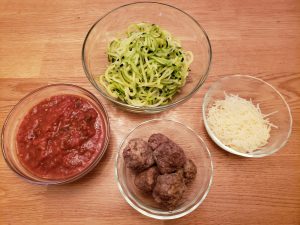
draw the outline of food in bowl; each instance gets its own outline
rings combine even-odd
[[[134,182],[137,187],[141,190],[145,192],[152,192],[155,186],[157,177],[160,175],[158,168],[155,166],[153,166],[139,173],[135,176]]]
[[[147,142],[140,138],[135,138],[129,141],[123,152],[123,157],[127,167],[134,171],[135,175],[134,182],[137,188],[146,193],[152,194],[153,199],[164,208],[171,210],[175,209],[182,198],[188,184],[196,177],[197,172],[197,168],[191,159],[186,159],[184,151],[181,147],[164,135],[160,133],[155,133],[150,136]]]
[[[110,133],[109,128],[109,121],[107,113],[100,101],[90,92],[78,86],[69,84],[53,84],[45,86],[33,91],[18,102],[9,113],[4,123],[1,137],[1,141],[3,157],[11,170],[25,180],[31,183],[46,185],[51,185],[69,183],[81,178],[93,169],[101,159],[105,153],[109,142]]]
[[[202,204],[205,199],[208,195],[213,179],[213,165],[209,150],[201,137],[194,130],[179,122],[166,119],[152,119],[154,120],[145,121],[138,125],[128,133],[121,143],[116,155],[115,166],[115,176],[120,192],[128,204],[143,215],[153,218],[163,220],[179,218],[184,216],[194,211],[198,206]],[[133,170],[127,166],[123,156],[123,152],[130,140],[139,138],[156,148],[160,142],[159,143],[156,137],[150,144],[149,140],[152,135],[161,133],[165,136],[164,140],[170,139],[177,144],[183,149],[187,161],[191,158],[196,168],[196,174],[192,180],[192,182],[188,182],[185,178],[185,190],[182,197],[179,201],[174,209],[170,210],[154,200],[152,195],[152,179],[157,180],[155,172],[150,172],[142,177],[147,181],[147,187],[149,184],[151,191],[145,191],[138,188],[135,179],[140,172]],[[191,174],[192,170],[187,167],[186,174]],[[146,171],[150,168],[157,167],[156,163],[143,171]]]
[[[128,145],[126,147],[123,152],[123,155],[126,165],[130,168],[137,171],[141,171],[148,168],[154,164],[154,158],[152,154],[152,150],[144,140],[139,138],[137,138],[129,141]]]
[[[185,183],[189,183],[194,180],[197,174],[197,168],[193,161],[194,160],[188,159],[184,165],[183,166],[183,173],[185,174],[183,174],[185,181]]]
[[[135,2],[118,7],[110,11],[93,24],[87,33],[82,48],[82,62],[85,73],[90,82],[103,97],[128,111],[138,113],[152,114],[161,112],[175,107],[185,102],[189,99],[196,93],[206,80],[208,75],[212,57],[212,51],[209,39],[203,27],[189,14],[173,6],[162,3],[152,2]],[[189,67],[188,79],[183,86],[179,88],[177,92],[172,96],[172,100],[157,106],[149,105],[139,106],[130,104],[122,100],[118,97],[113,97],[100,82],[99,76],[104,75],[108,67],[113,63],[108,62],[108,56],[107,51],[109,43],[117,38],[126,38],[126,29],[132,24],[143,23],[141,22],[158,25],[179,39],[184,50],[193,52],[193,61]],[[153,98],[152,93],[146,90],[150,97]]]
[[[242,98],[237,95],[229,94],[225,94],[225,98],[223,99],[216,100],[208,110],[207,117],[207,122],[211,130],[222,143],[242,153],[250,153],[260,149],[266,145],[270,137],[271,128],[278,128],[274,124],[270,122],[268,117],[276,112],[276,111],[265,114],[262,113],[258,103],[255,106],[251,99],[249,100]]]
[[[136,24],[132,24],[127,28],[126,37],[114,39],[109,45],[107,52],[109,64],[104,74],[100,75],[100,83],[105,89],[109,95],[124,102],[134,106],[147,106],[154,107],[168,104],[176,93],[179,92],[181,87],[185,85],[189,71],[189,67],[193,60],[193,56],[192,52],[183,50],[181,46],[180,41],[175,38],[166,30],[155,24],[145,23],[140,23]]]
[[[289,106],[279,91],[269,83],[259,78],[247,75],[231,75],[220,79],[211,85],[211,86],[204,96],[202,107],[202,114],[205,127],[208,134],[215,143],[222,149],[233,154],[245,157],[258,158],[268,156],[276,152],[286,144],[291,134],[292,128],[292,115]],[[267,144],[254,151],[245,153],[234,149],[226,145],[215,135],[207,121],[209,110],[216,100],[224,99],[224,93],[236,95],[247,100],[251,100],[255,106],[258,104],[262,114],[267,114],[268,116],[264,119],[268,118],[270,123],[271,123],[277,127],[271,127],[270,134]]]
[[[24,167],[36,176],[48,179],[65,179],[76,175],[80,173],[90,165],[101,151],[104,144],[104,121],[93,104],[86,99],[78,96],[65,94],[50,97],[40,102],[31,109],[23,119],[18,130],[17,137],[17,156]]]
[[[165,174],[158,176],[157,181],[152,194],[154,200],[162,206],[169,210],[171,210],[175,209],[179,202],[182,198],[186,188],[182,174],[183,173],[177,172],[169,174]]]
[[[183,149],[174,142],[164,135],[162,134],[155,134],[151,135],[148,141],[151,145],[152,143],[153,154],[155,161],[161,174],[176,172],[177,170],[182,168],[186,161],[186,157],[184,152]],[[153,144],[153,140],[155,140],[155,147]]]

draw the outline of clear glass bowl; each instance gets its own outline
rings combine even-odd
[[[66,84],[57,84],[45,86],[34,91],[27,95],[16,104],[7,117],[2,130],[1,140],[3,156],[8,166],[18,175],[31,183],[40,184],[61,184],[74,181],[82,177],[94,168],[98,163],[104,154],[106,150],[109,140],[109,122],[107,113],[103,106],[93,94],[82,88],[74,85]],[[99,114],[103,119],[105,134],[104,144],[100,153],[89,166],[78,174],[69,178],[57,180],[49,179],[45,179],[34,175],[27,170],[20,162],[17,153],[17,147],[16,138],[19,127],[25,115],[37,104],[43,100],[52,96],[59,95],[62,94],[70,94],[82,97],[92,103],[93,103]]]
[[[202,110],[205,127],[209,135],[216,144],[223,149],[229,152],[240,156],[249,157],[264,157],[276,152],[286,144],[291,133],[292,127],[292,117],[290,109],[287,103],[281,94],[270,84],[258,78],[246,75],[232,75],[219,80],[212,85],[206,94],[203,101]],[[259,104],[261,110],[263,114],[267,114],[278,111],[269,117],[271,122],[279,128],[272,128],[270,136],[269,143],[261,149],[250,153],[242,153],[225,145],[218,139],[210,128],[207,122],[207,116],[208,110],[217,99],[224,99],[224,91],[227,94],[234,94],[239,96],[248,100],[251,99],[254,105]]]
[[[207,77],[212,57],[211,46],[207,34],[197,21],[188,14],[181,10],[163,3],[148,2],[126,4],[111,11],[98,20],[91,28],[87,34],[83,45],[82,56],[83,67],[87,77],[96,89],[106,98],[129,111],[144,113],[156,113],[173,107],[189,99],[203,84]],[[124,32],[131,23],[147,22],[157,24],[170,32],[181,41],[183,48],[193,52],[194,56],[194,60],[190,68],[189,79],[185,86],[174,97],[172,101],[168,105],[155,107],[140,107],[132,106],[110,96],[99,82],[99,76],[104,73],[108,65],[107,55],[106,51],[109,43],[115,38],[120,36]]]
[[[139,212],[149,217],[162,220],[179,218],[190,213],[200,205],[208,194],[212,182],[213,174],[213,165],[210,153],[202,138],[195,133],[192,129],[176,121],[161,119],[154,119],[142,123],[132,130],[123,141],[116,156],[115,173],[118,186],[121,193],[127,202],[135,209]],[[181,201],[175,210],[169,211],[161,208],[153,199],[151,195],[142,193],[134,184],[134,173],[129,169],[125,165],[123,157],[123,150],[129,141],[134,138],[143,138],[146,142],[152,133],[161,133],[173,140],[184,150],[187,157],[193,160],[197,167],[197,175],[195,179],[191,184],[187,185],[187,188]]]

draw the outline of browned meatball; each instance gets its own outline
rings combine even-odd
[[[186,158],[184,152],[181,147],[180,147],[172,141],[170,140],[167,142],[162,143],[154,150],[153,154],[155,161],[161,174],[171,173],[174,172],[183,167],[184,163],[186,162]]]
[[[188,159],[184,165],[183,168],[183,175],[185,179],[185,183],[188,183],[195,179],[197,172],[197,168],[193,161],[190,159]]]
[[[140,138],[136,138],[131,140],[130,140],[128,144],[123,151],[123,155],[126,166],[136,171],[141,171],[146,169],[150,167],[154,164],[153,152],[148,143],[143,140]]]
[[[141,190],[145,192],[152,192],[153,189],[156,183],[156,180],[159,174],[159,172],[156,166],[153,166],[140,173],[136,175],[134,182],[137,187]]]
[[[171,210],[175,209],[182,197],[186,187],[181,173],[174,173],[170,174],[167,174],[161,175],[157,177],[157,181],[153,191],[152,195],[155,201],[160,204],[164,207],[170,210]]]
[[[149,137],[148,142],[151,148],[154,150],[160,145],[163,143],[165,143],[169,141],[170,141],[169,138],[164,135],[160,133],[156,133],[158,134],[153,134]]]

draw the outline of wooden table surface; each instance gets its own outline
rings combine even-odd
[[[57,0],[48,1],[40,0],[0,0],[0,125],[2,125],[9,111],[24,95],[41,86],[52,83],[71,83],[79,85],[93,92],[104,104],[109,112],[112,133],[109,147],[105,156],[98,166],[84,178],[71,184],[59,186],[38,186],[27,183],[17,177],[8,167],[1,155],[0,160],[0,224],[28,225],[37,224],[85,224],[171,224],[220,224],[241,225],[260,224],[277,225],[300,224],[300,44],[300,0],[255,0],[237,1],[231,0],[183,1],[172,1],[171,4],[187,12],[203,25],[211,40],[213,51],[213,60],[209,77],[200,91],[186,103],[172,110],[156,115],[139,115],[121,111],[100,96],[86,78],[81,63],[81,49],[84,38],[89,28],[98,18],[126,1],[90,0],[65,1]],[[141,215],[127,204],[119,192],[114,177],[114,160],[118,146],[126,134],[139,123],[152,118],[171,118],[182,122],[190,126],[204,138],[212,154],[215,169],[213,185],[206,199],[198,209],[183,218],[171,221],[158,221]],[[259,159],[245,159],[228,154],[218,148],[209,138],[204,129],[201,114],[201,106],[203,95],[214,81],[228,74],[251,74],[271,83],[283,94],[291,108],[294,121],[292,135],[287,145],[277,153],[271,156]]]

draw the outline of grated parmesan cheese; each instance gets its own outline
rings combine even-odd
[[[237,95],[229,95],[225,94],[225,100],[217,100],[208,111],[207,120],[209,126],[218,139],[224,144],[236,150],[244,153],[248,153],[261,148],[269,142],[271,127],[277,127],[270,123],[267,117],[273,113],[266,115],[262,114],[258,104],[255,106],[252,102],[242,98]]]

